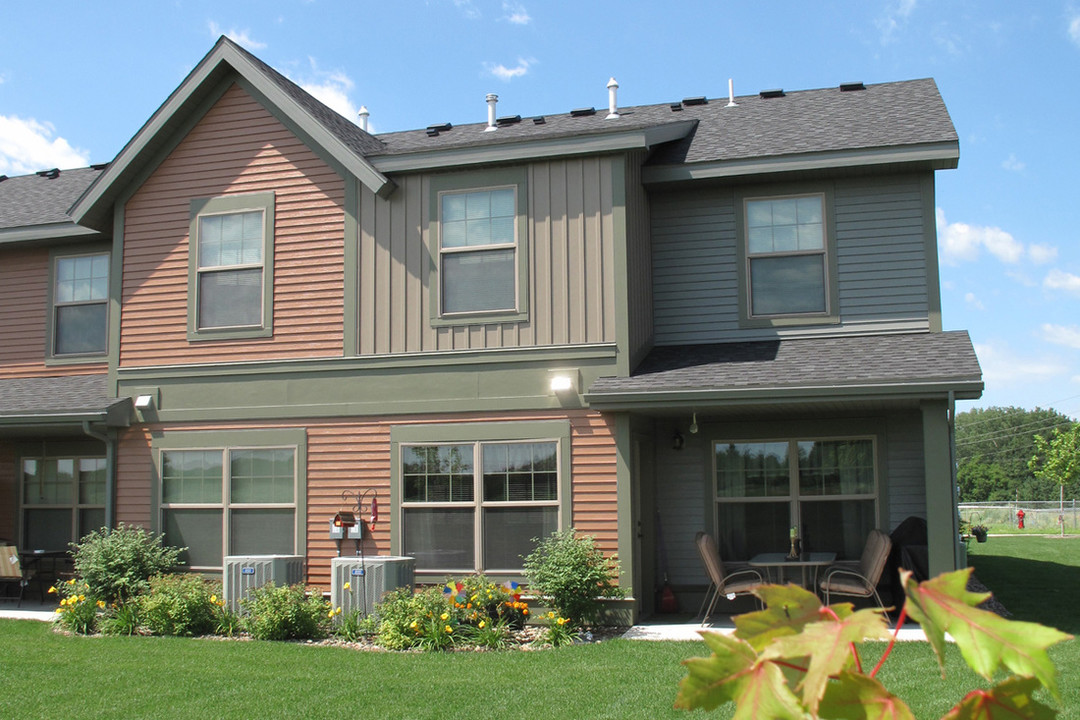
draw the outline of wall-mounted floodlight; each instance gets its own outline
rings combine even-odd
[[[550,378],[550,387],[551,391],[558,393],[572,390],[574,384],[572,378],[566,375],[556,375]]]
[[[137,396],[134,403],[134,407],[138,410],[143,411],[150,409],[153,405],[153,396],[148,394],[146,395],[141,395]]]

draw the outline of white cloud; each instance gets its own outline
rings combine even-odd
[[[50,123],[43,123],[30,118],[0,115],[0,174],[21,175],[55,167],[65,169],[84,167],[89,164],[89,155],[87,151],[75,148],[64,138],[55,136],[55,127]]]
[[[896,0],[887,10],[885,14],[875,22],[881,34],[881,45],[887,45],[893,42],[895,34],[904,26],[916,7],[917,0]]]
[[[1058,247],[1046,244],[1029,244],[1028,249],[1029,257],[1034,264],[1045,264],[1054,260],[1058,254]]]
[[[536,61],[532,59],[527,59],[519,58],[516,66],[512,68],[508,68],[501,64],[485,63],[485,67],[491,75],[507,83],[512,79],[526,75],[529,69]]]
[[[976,344],[974,346],[983,374],[983,379],[987,386],[1009,386],[1031,381],[1043,381],[1061,377],[1069,373],[1071,369],[1066,363],[1044,353],[1036,357],[1027,357],[1018,355],[1010,348],[997,343]]]
[[[349,94],[354,87],[354,83],[348,75],[342,71],[322,70],[314,57],[309,57],[310,69],[306,75],[301,77],[289,77],[306,91],[351,122],[357,122],[358,106],[350,99]]]
[[[943,209],[937,208],[936,218],[939,242],[943,261],[949,264],[955,264],[962,261],[972,261],[978,258],[983,248],[1003,262],[1012,264],[1018,262],[1023,256],[1025,251],[1024,246],[1009,233],[997,227],[983,226],[975,226],[964,223],[947,223]]]
[[[476,8],[471,0],[453,0],[455,6],[462,12],[464,16],[470,19],[478,19],[481,17],[481,13],[478,8]]]
[[[1043,281],[1043,286],[1048,289],[1061,290],[1076,294],[1080,294],[1080,276],[1075,275],[1055,268],[1049,271]]]
[[[976,309],[981,310],[986,309],[982,302],[978,299],[973,292],[966,293],[964,298],[966,303],[970,306]]]
[[[1048,323],[1041,326],[1042,337],[1047,341],[1056,344],[1080,350],[1080,326],[1067,326],[1048,324]]]
[[[1080,13],[1075,13],[1069,18],[1067,31],[1070,39],[1080,47]]]
[[[1015,172],[1020,172],[1024,170],[1026,166],[1026,164],[1016,158],[1015,154],[1010,153],[1009,157],[1002,162],[1002,167],[1007,170]]]
[[[503,1],[503,10],[506,14],[505,19],[512,24],[523,25],[529,24],[532,20],[524,6],[520,3]]]
[[[208,24],[211,36],[215,39],[221,35],[224,35],[236,43],[249,50],[257,50],[267,47],[266,43],[260,42],[253,39],[250,35],[248,30],[240,30],[232,29],[226,32],[222,31],[221,27],[214,21],[209,21]]]

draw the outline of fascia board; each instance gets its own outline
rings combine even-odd
[[[738,160],[645,167],[642,172],[643,183],[652,184],[775,173],[909,163],[929,163],[935,170],[957,168],[959,159],[959,144],[955,141],[890,148],[861,149],[846,151],[823,152],[763,158],[751,158]]]
[[[69,213],[77,223],[93,226],[100,222],[111,223],[112,215],[108,208],[122,188],[123,183],[139,171],[139,159],[154,151],[159,136],[182,122],[181,118],[201,100],[201,89],[212,87],[232,69],[246,79],[344,166],[375,192],[385,196],[393,187],[391,181],[346,147],[317,122],[293,100],[227,43],[220,42],[173,92],[121,151],[116,158],[73,205]]]
[[[71,223],[51,223],[51,224],[0,230],[0,245],[53,240],[61,241],[79,239],[91,240],[104,239],[104,235],[96,230]]]
[[[961,381],[932,381],[899,385],[843,385],[758,388],[609,392],[586,392],[582,398],[591,408],[603,410],[655,410],[664,407],[702,407],[705,403],[750,405],[783,402],[799,403],[868,400],[888,400],[922,398],[947,398],[951,391],[957,399],[976,399],[981,396],[984,386],[981,380]]]
[[[371,157],[371,162],[377,170],[384,172],[407,172],[499,162],[528,160],[537,158],[622,151],[633,149],[646,149],[655,145],[685,137],[698,121],[691,120],[619,132],[461,148],[447,150]]]

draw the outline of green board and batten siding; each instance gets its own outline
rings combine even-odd
[[[940,313],[938,295],[929,288],[937,283],[936,256],[928,269],[927,247],[934,248],[932,205],[923,203],[929,176],[905,175],[805,183],[797,187],[799,192],[820,191],[827,182],[834,189],[834,225],[840,321],[846,332],[908,332],[938,329]],[[710,188],[652,192],[653,273],[656,345],[668,345],[761,339],[786,334],[836,333],[836,325],[807,326],[784,329],[741,329],[738,310],[740,301],[734,192],[730,185]]]

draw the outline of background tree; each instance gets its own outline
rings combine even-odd
[[[1071,418],[1055,410],[1038,408],[1031,410],[1013,407],[975,408],[956,416],[956,443],[960,500],[968,502],[994,500],[1048,500],[1058,498],[1056,487],[1048,494],[1049,483],[1038,480],[1028,463],[1037,451],[1035,435],[1047,437],[1056,429],[1067,430],[1074,425]]]
[[[1063,487],[1065,497],[1076,498],[1080,489],[1080,422],[1067,430],[1056,429],[1048,439],[1041,435],[1034,436],[1036,451],[1029,461],[1029,467],[1046,499],[1053,499],[1059,496]]]

